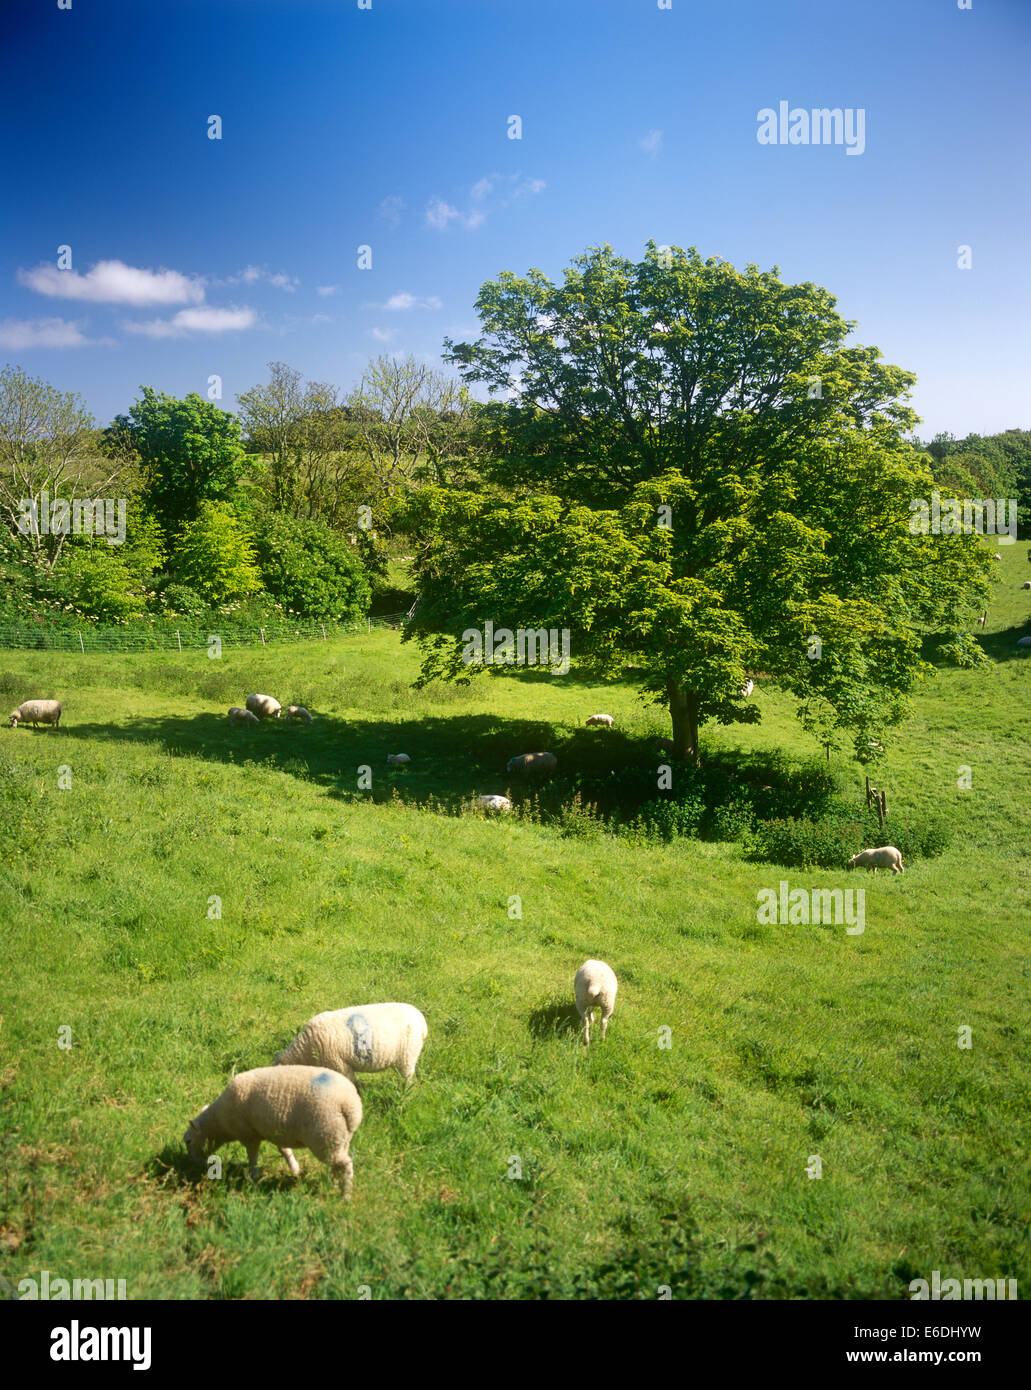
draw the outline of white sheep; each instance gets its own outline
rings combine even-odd
[[[748,679],[743,687],[742,686],[739,693],[741,698],[748,698],[753,693],[754,687],[754,682],[750,679]]]
[[[617,978],[611,967],[602,961],[592,959],[584,962],[575,974],[574,985],[576,1006],[583,1025],[583,1038],[586,1045],[590,1042],[590,1021],[593,1010],[597,1007],[601,1009],[601,1037],[605,1037],[609,1018],[612,1014],[618,985]]]
[[[304,707],[297,705],[291,705],[286,708],[283,717],[288,720],[299,720],[307,725],[311,725],[313,721],[311,713]]]
[[[388,755],[386,760],[388,765],[407,765],[411,761],[410,756],[404,753],[392,754]]]
[[[864,850],[850,859],[847,866],[849,869],[860,868],[871,870],[876,873],[879,867],[891,867],[893,874],[904,873],[901,852],[897,848],[890,846]]]
[[[260,719],[273,717],[281,718],[282,708],[280,703],[272,697],[264,694],[251,694],[245,699],[246,708],[253,713]]]
[[[228,719],[230,726],[234,727],[238,725],[259,724],[260,722],[256,715],[250,711],[241,707],[234,706],[229,709],[228,714]]]
[[[520,755],[510,759],[506,769],[509,773],[514,772],[542,774],[553,772],[558,764],[555,755],[548,752],[537,752]]]
[[[355,1072],[377,1072],[393,1067],[407,1080],[412,1079],[428,1030],[425,1018],[418,1009],[407,1003],[390,1002],[326,1011],[310,1019],[293,1042],[275,1057],[278,1065],[301,1063],[330,1067],[352,1080]]]
[[[24,702],[9,715],[11,727],[18,727],[20,722],[32,723],[34,728],[39,724],[49,725],[58,728],[62,710],[60,701],[36,699]]]
[[[252,1182],[258,1178],[258,1155],[262,1140],[277,1146],[294,1178],[301,1171],[291,1149],[308,1148],[319,1160],[331,1166],[342,1185],[345,1198],[350,1196],[354,1169],[349,1152],[350,1142],[363,1117],[360,1097],[351,1079],[322,1067],[296,1066],[258,1068],[236,1075],[218,1097],[190,1121],[184,1139],[189,1155],[199,1160],[228,1142],[239,1141],[246,1147]]]
[[[591,716],[585,721],[587,726],[603,726],[608,728],[612,728],[614,724],[614,717],[608,714],[596,714]]]
[[[512,811],[512,803],[510,799],[502,795],[480,795],[476,800],[474,804],[485,811],[502,813]]]

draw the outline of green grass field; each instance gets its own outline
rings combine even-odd
[[[60,731],[0,728],[0,911],[4,946],[0,974],[0,1275],[125,1278],[130,1298],[637,1297],[766,1297],[903,1298],[914,1277],[1030,1278],[1026,1108],[1031,870],[1027,857],[1029,663],[1014,647],[1031,610],[1025,545],[1003,550],[1000,587],[985,641],[996,662],[984,673],[945,669],[926,683],[877,774],[895,814],[945,816],[955,836],[942,858],[910,861],[904,876],[809,872],[747,861],[738,845],[689,838],[664,846],[522,819],[453,814],[456,802],[506,788],[505,763],[514,752],[554,747],[566,791],[612,747],[655,764],[653,735],[669,733],[662,710],[639,704],[631,687],[523,674],[413,692],[419,654],[395,632],[224,657],[3,653],[1,698],[60,697],[66,709]],[[221,1181],[192,1170],[180,1141],[188,1119],[237,1071],[267,1064],[307,1017],[323,1009],[393,998],[417,1004],[431,1027],[414,1086],[389,1073],[361,1079],[366,1117],[354,1140],[354,1201],[342,1203],[327,1170],[303,1150],[298,1183],[267,1145],[260,1184],[248,1183],[242,1147],[226,1147]],[[785,879],[794,887],[863,887],[867,927],[759,925],[756,893]],[[706,751],[820,753],[798,729],[789,698],[760,680],[761,725],[708,731]],[[588,955],[611,962],[621,986],[608,1038],[586,1052],[576,1036],[572,974]],[[315,725],[229,731],[224,711],[255,689],[313,708]],[[597,709],[616,715],[616,732],[581,728]],[[373,794],[356,790],[359,765],[373,767]],[[396,750],[412,755],[409,769],[385,767]],[[858,795],[862,770],[839,763]],[[972,789],[958,789],[959,766],[970,765]]]

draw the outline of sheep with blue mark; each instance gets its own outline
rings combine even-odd
[[[349,1153],[351,1140],[362,1119],[361,1099],[351,1079],[324,1067],[294,1065],[259,1068],[236,1075],[214,1101],[190,1121],[183,1141],[191,1157],[200,1160],[229,1142],[238,1141],[246,1147],[251,1181],[257,1181],[259,1147],[264,1140],[277,1146],[294,1178],[301,1172],[291,1149],[304,1147],[333,1169],[346,1199],[350,1197],[353,1179],[353,1163]]]
[[[392,1068],[408,1081],[412,1080],[428,1031],[426,1020],[418,1009],[408,1003],[388,1002],[326,1011],[309,1020],[292,1043],[275,1057],[277,1064],[327,1065],[353,1081],[355,1072],[373,1073]]]

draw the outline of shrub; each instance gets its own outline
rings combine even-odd
[[[923,815],[919,821],[891,816],[884,827],[880,826],[875,815],[864,808],[848,812],[835,806],[823,819],[789,817],[756,823],[750,858],[801,868],[843,868],[851,857],[865,848],[891,844],[899,849],[904,859],[939,856],[950,843],[951,834],[943,822]]]
[[[185,584],[171,583],[164,588],[162,595],[163,606],[168,613],[191,618],[200,618],[207,612],[208,605],[202,596]]]
[[[230,507],[226,503],[202,502],[196,520],[184,526],[177,543],[175,557],[175,577],[182,584],[196,591],[211,605],[221,605],[243,597],[260,587],[261,576],[254,562],[254,550]]]
[[[257,559],[266,589],[287,610],[301,616],[315,619],[346,620],[357,618],[367,611],[370,600],[369,580],[361,562],[345,538],[322,523],[273,513],[263,518],[256,535]]]

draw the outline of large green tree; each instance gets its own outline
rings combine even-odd
[[[112,440],[130,443],[137,453],[145,473],[145,502],[170,534],[197,517],[201,503],[229,498],[248,466],[237,418],[193,392],[180,400],[145,386],[127,416],[117,416],[111,430]]]
[[[645,691],[669,709],[677,754],[697,759],[700,727],[708,720],[749,722],[759,716],[738,694],[749,672],[767,671],[798,696],[802,720],[828,742],[844,729],[860,747],[904,715],[907,692],[922,671],[921,627],[960,624],[984,599],[991,576],[990,557],[978,538],[911,534],[909,499],[927,494],[931,478],[918,452],[901,437],[916,421],[905,401],[913,375],[883,362],[877,349],[844,344],[852,326],[836,313],[834,297],[814,284],[785,285],[779,275],[649,243],[644,260],[635,265],[602,246],[578,257],[557,286],[536,270],[521,279],[506,273],[483,287],[476,303],[485,331],[478,343],[446,346],[468,378],[512,398],[495,411],[493,490],[427,489],[412,501],[411,524],[424,534],[419,609],[407,634],[427,647],[423,676],[470,676],[462,633],[472,627],[568,629],[575,661],[614,676],[629,663],[643,667]],[[960,660],[978,660],[976,644],[960,635],[952,648]]]

